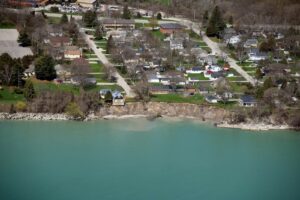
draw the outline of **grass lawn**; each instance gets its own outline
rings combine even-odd
[[[91,72],[93,73],[102,72],[103,70],[103,65],[102,64],[92,63],[94,64],[90,64]]]
[[[48,23],[51,24],[60,24],[61,18],[59,17],[48,17],[47,20],[48,18]]]
[[[245,79],[241,76],[236,76],[234,77],[228,77],[226,78],[230,81],[245,81]]]
[[[91,58],[97,58],[97,55],[93,54],[86,53],[85,55],[84,53],[84,58],[88,58],[86,59]]]
[[[150,32],[154,35],[153,36],[160,40],[162,40],[166,38],[166,36],[162,33],[159,31],[152,31]]]
[[[56,84],[52,82],[44,81],[33,80],[34,86],[34,88],[37,93],[44,91],[59,91],[70,92],[77,95],[78,93],[79,95],[79,87],[71,84]]]
[[[109,82],[104,78],[104,74],[93,74],[92,77],[96,78],[97,82],[101,82],[101,83],[105,82]]]
[[[211,41],[212,40],[213,42],[220,43],[221,40],[215,37],[209,37]]]
[[[204,97],[198,94],[197,94],[193,96],[185,97],[179,94],[162,94],[160,95],[153,95],[153,98],[152,96],[151,101],[159,102],[176,103],[186,103],[197,104],[201,104],[205,102]]]
[[[100,91],[102,89],[111,89],[112,91],[115,90],[121,91],[121,92],[125,90],[120,86],[116,84],[114,85],[103,85],[97,86],[94,88],[90,90],[93,91]]]
[[[2,91],[1,89],[0,92],[0,102],[6,104],[10,104],[15,103],[19,101],[24,101],[25,99],[23,94],[17,94],[14,92],[14,88],[12,87],[3,87]]]
[[[11,23],[7,22],[8,23],[3,22],[5,23],[0,23],[0,29],[10,29],[15,28],[15,25]]]
[[[209,80],[209,78],[204,77],[204,74],[202,73],[200,74],[188,74],[188,77],[194,78],[198,78],[200,80]]]
[[[203,41],[198,41],[199,46],[202,47],[207,47],[208,45]]]
[[[106,50],[107,46],[107,43],[96,43],[97,47],[99,47],[105,50]]]
[[[246,92],[248,89],[246,85],[242,83],[230,82],[229,83],[230,85],[233,91],[233,92],[242,93]]]
[[[204,47],[200,47],[209,53],[213,52],[212,51],[210,47],[206,46]]]

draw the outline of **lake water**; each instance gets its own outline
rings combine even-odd
[[[89,122],[42,122],[0,121],[0,200],[7,200],[177,200],[255,200],[300,200],[300,133],[288,131],[252,132],[228,129],[219,129],[212,126],[189,121],[171,121],[159,120],[152,122],[142,119],[137,120],[120,120]]]

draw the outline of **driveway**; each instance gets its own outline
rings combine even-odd
[[[114,67],[114,65],[110,62],[109,61],[106,56],[102,53],[101,49],[98,49],[94,41],[90,39],[90,38],[85,32],[82,28],[80,28],[80,32],[82,35],[89,48],[92,49],[101,62],[108,67]],[[131,87],[130,87],[122,76],[115,70],[114,74],[113,74],[117,79],[117,84],[121,86],[124,90],[127,96],[132,98],[136,96],[134,92]],[[78,25],[77,23],[78,27],[80,27],[79,23]]]

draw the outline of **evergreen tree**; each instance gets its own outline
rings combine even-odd
[[[162,20],[162,14],[159,12],[157,15],[157,20]]]
[[[114,42],[112,36],[110,35],[107,42],[106,54],[110,54],[111,52],[114,47]]]
[[[220,11],[218,6],[217,5],[214,9],[209,21],[208,26],[206,32],[207,36],[211,37],[215,37],[215,36],[219,37],[222,31],[226,28],[226,24],[224,22]]]
[[[25,31],[22,31],[19,36],[18,41],[19,45],[23,47],[26,47],[31,45],[31,41],[28,35]]]
[[[203,26],[206,26],[209,19],[209,13],[207,9],[204,13],[202,21]]]
[[[103,30],[101,26],[97,26],[95,31],[94,36],[96,40],[99,40],[103,39]]]
[[[138,18],[142,18],[142,16],[140,12],[137,12],[136,18],[137,17]]]
[[[35,96],[36,95],[35,92],[34,87],[32,81],[28,80],[27,80],[25,84],[24,91],[24,95],[27,101],[28,101],[32,100]]]
[[[60,23],[63,24],[69,23],[68,22],[68,18],[66,14],[64,13],[61,18],[61,19]]]
[[[35,63],[35,70],[36,78],[42,80],[46,80],[50,81],[56,78],[56,71],[54,67],[55,63],[54,64],[54,60],[51,56],[45,55],[47,56],[42,56],[37,59]]]
[[[255,74],[256,79],[261,79],[263,77],[263,73],[262,73],[260,68],[257,68]]]
[[[111,102],[112,102],[113,98],[112,93],[109,91],[107,91],[104,98],[105,102],[108,102],[106,103]]]
[[[122,14],[123,19],[131,19],[131,13],[128,7],[128,5],[125,5],[123,9],[123,16]]]
[[[228,23],[232,25],[233,23],[233,16],[230,16],[228,20]]]
[[[92,27],[96,25],[97,23],[97,16],[96,12],[92,11],[93,10],[88,10],[88,11],[84,13],[83,17],[83,21],[86,26],[88,27]]]

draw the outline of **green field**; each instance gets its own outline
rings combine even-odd
[[[101,63],[102,64],[92,63],[94,64],[90,64],[91,72],[94,73],[98,73],[103,72],[103,64]]]
[[[209,78],[204,77],[204,74],[202,73],[200,74],[188,74],[188,77],[194,78],[198,78],[200,80],[209,80]]]
[[[152,96],[151,101],[159,102],[176,103],[184,103],[199,104],[203,104],[205,101],[203,96],[198,94],[191,96],[185,97],[179,94],[163,94],[159,95],[153,95],[153,98]]]
[[[151,31],[151,32],[155,38],[160,39],[158,40],[162,40],[166,38],[166,36],[162,33],[159,31]]]
[[[3,103],[7,104],[19,102],[17,101],[24,101],[25,99],[23,95],[24,94],[16,94],[14,91],[14,87],[3,87],[0,91],[0,102]]]
[[[4,23],[0,23],[0,29],[10,29],[15,28],[15,25],[11,23],[7,22],[2,22]]]

